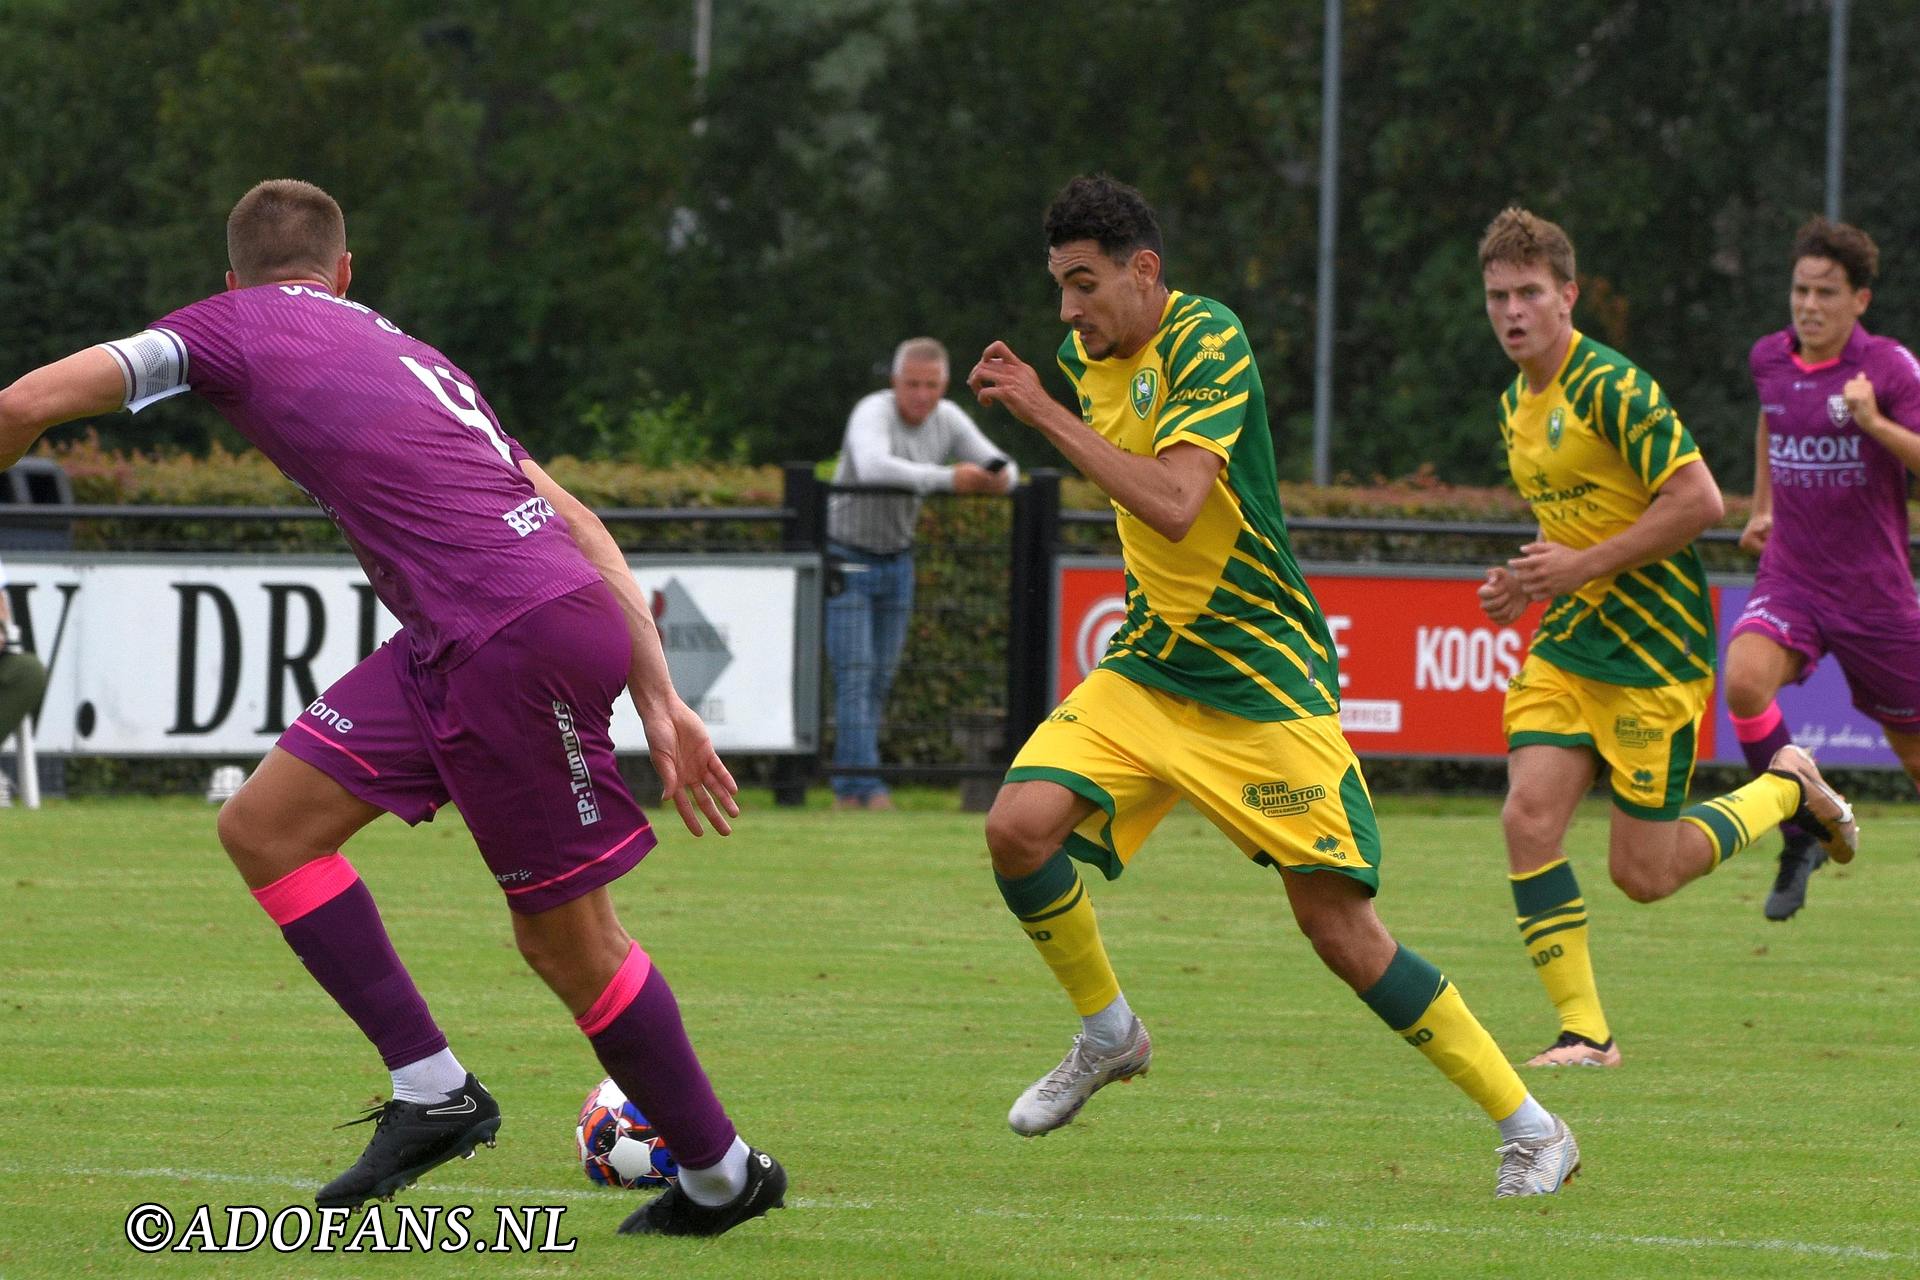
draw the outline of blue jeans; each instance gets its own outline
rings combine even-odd
[[[835,683],[835,766],[868,767],[878,765],[880,730],[895,671],[904,646],[913,600],[915,574],[912,554],[876,555],[829,542],[828,553],[837,564],[842,587],[827,599],[825,641]],[[835,798],[867,799],[888,790],[877,776],[836,773],[830,781]]]

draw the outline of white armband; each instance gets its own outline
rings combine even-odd
[[[125,386],[125,407],[136,413],[151,404],[188,390],[188,353],[181,339],[167,329],[148,329],[126,338],[99,344],[120,366]]]

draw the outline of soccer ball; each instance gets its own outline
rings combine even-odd
[[[580,1111],[576,1132],[576,1147],[581,1166],[589,1180],[598,1185],[632,1188],[664,1187],[676,1179],[679,1172],[678,1163],[639,1109],[611,1079],[604,1079],[589,1092]]]

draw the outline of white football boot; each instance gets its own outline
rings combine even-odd
[[[1137,1015],[1133,1019],[1122,1047],[1108,1054],[1097,1054],[1088,1046],[1084,1035],[1077,1035],[1062,1063],[1022,1093],[1009,1112],[1008,1121],[1012,1129],[1023,1136],[1038,1136],[1071,1122],[1094,1092],[1115,1081],[1127,1081],[1148,1071],[1152,1053],[1151,1039]]]
[[[1578,1146],[1568,1127],[1556,1115],[1552,1134],[1542,1139],[1521,1139],[1501,1144],[1495,1151],[1501,1161],[1497,1177],[1496,1198],[1553,1194],[1581,1170],[1581,1158]]]

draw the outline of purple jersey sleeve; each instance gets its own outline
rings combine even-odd
[[[1883,415],[1911,431],[1920,433],[1920,364],[1904,344],[1889,340],[1886,344],[1876,379],[1876,399]]]
[[[154,322],[148,327],[173,333],[188,349],[187,386],[209,400],[237,400],[249,391],[246,360],[235,334],[238,318],[234,295],[224,292],[183,307]]]

